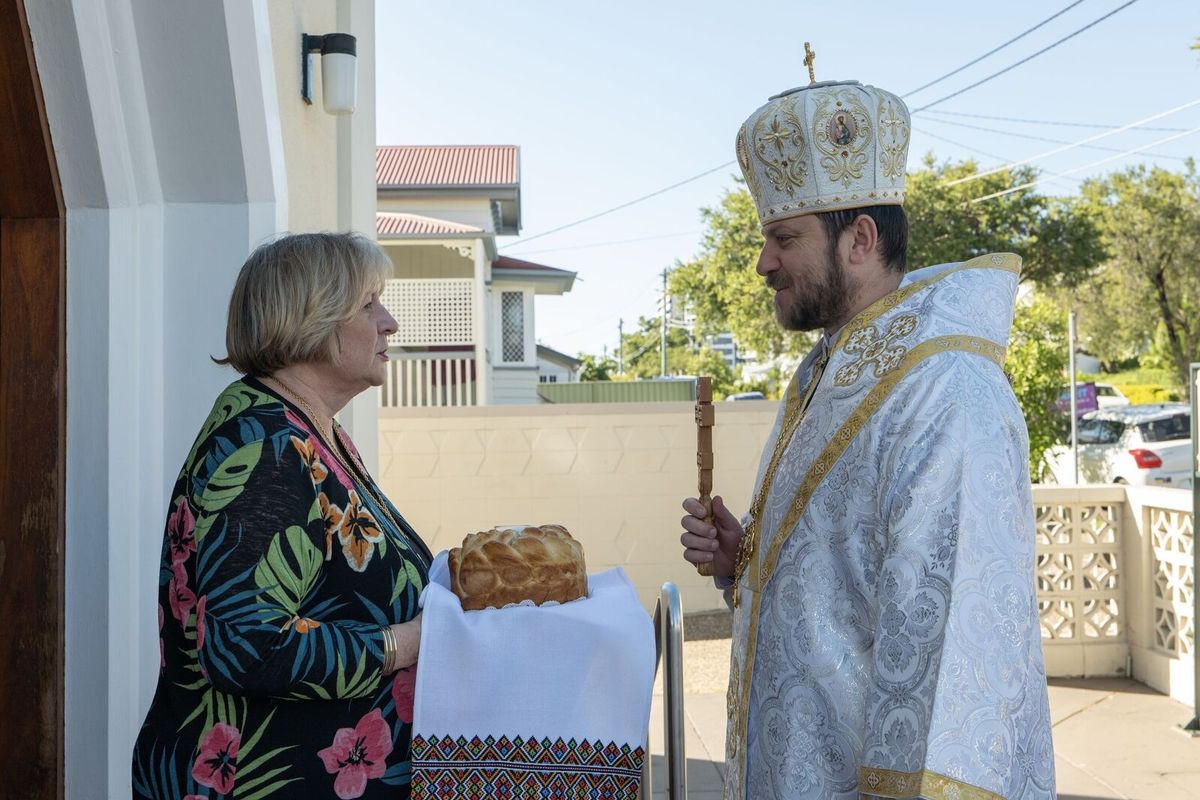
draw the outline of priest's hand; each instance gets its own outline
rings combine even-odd
[[[684,531],[680,539],[684,549],[683,558],[694,565],[715,560],[714,576],[726,578],[734,575],[738,547],[745,532],[736,517],[728,511],[720,495],[712,499],[712,520],[708,521],[703,504],[697,498],[688,498],[683,503],[683,509],[689,513],[680,520]]]

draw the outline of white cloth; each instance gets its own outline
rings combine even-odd
[[[891,797],[1053,798],[1053,755],[1035,586],[1034,525],[1025,423],[1000,366],[979,354],[949,347],[917,362],[918,345],[979,337],[1003,348],[1010,328],[1019,259],[991,257],[909,273],[898,292],[864,325],[848,325],[782,458],[762,513],[761,539],[752,573],[778,548],[759,598],[743,579],[735,613],[731,671],[727,798],[857,798],[861,794]],[[876,408],[863,402],[894,367],[915,362]],[[797,522],[781,530],[806,482],[817,481]],[[847,441],[837,436],[858,409],[869,409],[868,421]],[[798,369],[797,380],[805,387],[820,344]],[[781,428],[782,411],[760,469],[760,483]],[[827,455],[840,444],[846,448],[834,461]]]
[[[613,797],[636,797],[637,778],[644,758],[655,667],[654,626],[626,575],[618,568],[588,577],[588,598],[560,605],[522,605],[465,612],[449,587],[446,551],[436,557],[422,599],[422,633],[414,703],[414,798],[417,788],[455,768],[454,762],[466,757],[461,748],[444,746],[447,740],[518,739],[552,744],[561,740],[584,765],[573,768],[560,762],[572,760],[563,748],[548,757],[548,747],[538,749],[537,764],[527,763],[528,752],[514,760],[490,750],[483,757],[485,778],[540,789],[550,785],[536,782],[612,779]],[[479,797],[502,793],[495,787]],[[439,791],[436,797],[459,797]]]

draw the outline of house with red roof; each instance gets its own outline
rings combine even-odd
[[[563,295],[574,287],[575,272],[497,254],[496,236],[518,236],[521,226],[519,147],[512,145],[410,145],[376,147],[377,201],[376,226],[379,243],[393,262],[393,275],[386,285],[383,300],[400,325],[391,339],[389,376],[382,393],[383,406],[434,406],[538,403],[539,367],[534,300],[539,295]]]

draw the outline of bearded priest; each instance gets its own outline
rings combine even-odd
[[[737,159],[755,201],[765,240],[756,268],[774,293],[774,316],[788,330],[823,332],[794,375],[762,459],[751,508],[741,520],[714,497],[711,521],[695,497],[684,501],[683,555],[724,589],[734,617],[728,708],[726,799],[823,798],[1054,798],[1053,747],[1035,587],[1035,531],[1025,422],[1002,368],[1019,279],[1020,257],[1002,252],[907,272],[907,221],[902,207],[910,126],[909,111],[896,95],[853,81],[813,82],[774,96],[746,120],[736,138]]]

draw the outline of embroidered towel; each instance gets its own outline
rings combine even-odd
[[[639,602],[632,585],[620,567],[588,577],[588,597],[570,603],[537,607],[526,605],[466,612],[450,589],[445,550],[435,559],[423,597],[422,639],[416,679],[412,754],[414,799],[463,800],[498,797],[601,797],[632,800],[637,797],[644,759],[654,673],[654,635],[652,621]]]

